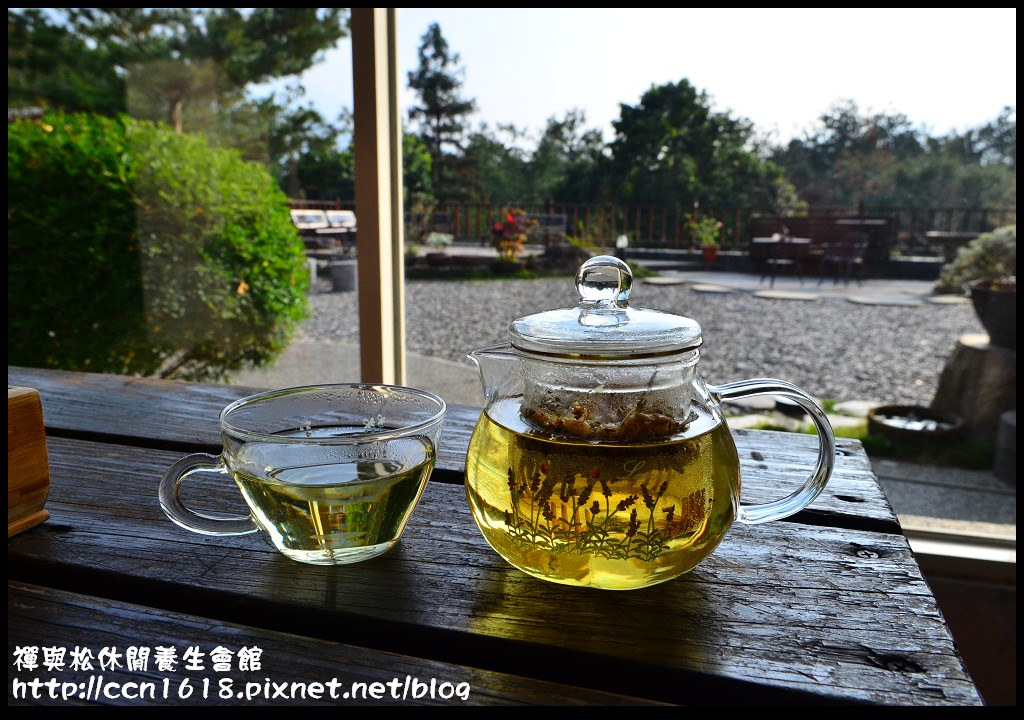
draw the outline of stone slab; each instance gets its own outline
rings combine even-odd
[[[654,276],[656,277],[645,278],[641,281],[646,284],[659,285],[678,285],[687,284],[689,281],[683,278],[662,276]]]
[[[818,295],[811,293],[790,291],[778,290],[761,290],[753,293],[755,297],[771,299],[806,301],[812,301],[818,299]]]
[[[970,305],[971,303],[970,299],[964,296],[952,295],[936,295],[928,298],[929,303],[938,304],[959,305],[957,304]]]
[[[690,288],[696,292],[709,293],[713,293],[724,294],[736,292],[734,288],[719,285],[705,284],[694,284]]]
[[[851,296],[846,299],[852,303],[867,305],[888,306],[916,306],[921,305],[923,301],[918,298],[908,297],[902,297],[856,296]]]

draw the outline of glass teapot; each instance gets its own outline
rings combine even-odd
[[[697,372],[702,329],[692,318],[628,305],[633,276],[627,264],[612,256],[587,259],[576,276],[580,305],[523,317],[510,324],[510,343],[471,352],[480,370],[487,402],[471,438],[466,463],[466,492],[473,516],[488,543],[511,564],[534,576],[559,583],[611,589],[634,589],[666,581],[691,570],[715,549],[734,521],[751,524],[784,518],[801,510],[819,495],[832,473],[835,454],[834,434],[824,413],[808,395],[790,383],[772,379],[757,379],[707,386]],[[721,400],[768,393],[793,400],[809,414],[821,440],[815,469],[799,489],[783,499],[760,505],[740,505],[740,466],[737,450],[720,408]]]

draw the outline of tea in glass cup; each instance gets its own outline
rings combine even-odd
[[[395,546],[426,485],[434,465],[445,405],[442,399],[424,391],[388,385],[350,384],[304,387],[268,392],[242,399],[226,407],[219,417],[224,449],[219,457],[199,453],[182,458],[170,468],[159,485],[161,506],[172,521],[194,532],[221,535],[245,534],[263,530],[275,548],[292,559],[311,564],[347,564],[375,557]],[[201,516],[185,507],[177,495],[182,483],[191,473],[218,473],[232,476],[252,514],[249,518],[217,519]]]

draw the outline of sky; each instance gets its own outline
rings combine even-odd
[[[852,99],[862,111],[905,114],[914,126],[935,136],[976,127],[996,118],[1004,106],[1016,106],[1016,9],[543,9],[403,8],[398,11],[400,81],[405,87],[409,71],[417,67],[417,47],[429,24],[437,21],[452,53],[458,53],[464,73],[463,96],[477,102],[471,126],[512,124],[536,138],[549,118],[575,108],[585,111],[588,127],[598,127],[610,141],[621,103],[635,105],[650,86],[687,79],[710,96],[714,109],[752,120],[759,133],[778,143],[804,135],[835,102]],[[351,43],[344,39],[321,63],[301,76],[309,100],[330,120],[352,105]],[[402,99],[405,109],[416,100],[407,89]]]

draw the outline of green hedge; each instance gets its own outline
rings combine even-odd
[[[51,114],[39,120],[14,122],[8,128],[8,240],[9,364],[202,380],[223,378],[235,370],[265,364],[281,352],[308,311],[308,280],[303,245],[289,217],[286,198],[263,167],[243,161],[233,150],[210,148],[202,138],[126,118]]]

